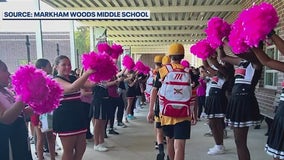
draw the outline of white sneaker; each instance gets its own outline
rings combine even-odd
[[[101,144],[103,147],[108,148],[113,148],[115,146],[111,144],[105,141],[103,141],[105,142]]]
[[[215,145],[211,148],[209,148],[209,151],[212,150],[218,149],[218,147],[219,146]],[[225,150],[224,144],[222,147],[223,150]]]
[[[220,147],[219,147],[215,145],[212,149],[211,147],[207,153],[208,155],[212,155],[223,154],[225,151],[225,147],[224,146]]]
[[[218,146],[214,145],[213,147],[209,148],[209,151],[214,149]]]
[[[207,115],[205,114],[207,113],[202,112],[200,116],[202,119],[205,119]]]
[[[108,151],[108,148],[105,147],[101,144],[97,145],[95,145],[94,148],[95,151],[104,152]]]

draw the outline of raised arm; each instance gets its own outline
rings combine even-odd
[[[95,87],[93,86],[97,85],[97,82],[92,82],[94,81],[87,80],[83,86],[82,88],[85,89]]]
[[[217,57],[218,56],[210,56],[207,60],[217,68],[219,72],[220,72],[224,75],[226,75],[227,72],[226,71],[225,67],[224,67],[218,62]]]
[[[87,71],[82,74],[82,76],[77,79],[77,80],[72,83],[71,84],[59,78],[55,78],[55,79],[59,84],[60,82],[61,87],[63,87],[65,95],[67,93],[71,93],[77,91],[81,88],[83,87],[89,76],[91,74],[95,71],[94,70],[88,69]]]
[[[281,53],[283,56],[284,54],[284,40],[281,38],[276,34],[275,35],[275,31],[272,31],[271,35],[267,36],[269,37],[270,37],[270,38],[274,43]]]
[[[261,63],[262,64],[271,68],[279,71],[284,72],[284,63],[276,60],[272,59],[267,55],[265,53],[261,48],[252,48],[252,50],[255,54],[255,55]]]
[[[217,71],[211,68],[207,61],[208,60],[203,60],[202,63],[203,61],[203,65],[206,71],[208,72],[210,73],[208,73],[210,77],[216,75],[217,73]]]
[[[236,57],[228,56],[225,52],[223,46],[220,46],[219,49],[219,53],[218,51],[221,60],[225,62],[229,63],[233,65],[239,65],[242,59],[240,57]]]
[[[124,73],[126,72],[126,68],[123,69],[115,75],[118,77],[124,77]]]
[[[124,78],[122,77],[118,78],[117,79],[106,82],[106,87],[113,86],[113,85],[117,85],[122,81],[123,81]]]

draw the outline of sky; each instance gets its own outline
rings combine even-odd
[[[0,11],[1,13],[0,18],[1,16],[0,23],[0,32],[35,32],[37,29],[37,25],[39,21],[40,20],[2,20],[2,11],[10,11],[14,12],[19,11],[36,11],[37,9],[36,0],[7,0],[7,2],[0,2]],[[45,32],[54,32],[67,31],[71,31],[71,25],[70,21],[63,20],[57,21],[59,20],[53,20],[46,21],[48,20],[43,20],[42,23],[42,31]],[[51,7],[43,2],[40,3],[41,7],[41,10],[56,10]]]

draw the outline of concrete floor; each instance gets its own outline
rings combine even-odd
[[[87,146],[86,151],[84,155],[83,160],[155,160],[156,154],[157,152],[154,148],[154,143],[155,139],[154,136],[153,125],[147,123],[146,118],[148,108],[146,107],[134,115],[138,118],[127,123],[128,127],[124,128],[116,127],[120,135],[109,135],[109,138],[106,139],[107,142],[115,146],[107,152],[98,152],[93,150],[93,142],[87,142]],[[191,139],[187,140],[186,147],[186,151],[185,160],[237,160],[236,148],[234,143],[233,132],[228,128],[228,138],[224,139],[224,144],[226,148],[225,154],[219,155],[207,155],[208,148],[212,147],[214,144],[213,137],[205,137],[204,133],[208,131],[208,126],[205,124],[207,120],[203,120],[198,122],[196,126],[192,126]],[[267,137],[264,135],[267,129],[266,125],[264,122],[261,126],[261,129],[250,128],[248,140],[248,145],[250,152],[252,160],[268,160],[273,158],[265,153],[263,148],[266,142]],[[61,159],[62,151],[58,149],[59,156],[55,159]],[[45,155],[45,159],[49,159],[48,155]],[[34,152],[34,145],[32,145],[32,149]]]

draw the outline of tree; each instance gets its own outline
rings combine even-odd
[[[75,31],[75,43],[76,51],[78,48],[78,53],[81,54],[85,53],[90,51],[90,32],[89,27],[81,26],[82,27],[77,27],[77,31]]]

